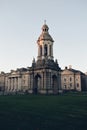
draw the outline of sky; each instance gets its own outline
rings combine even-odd
[[[87,0],[0,0],[0,72],[2,71],[6,72],[10,72],[10,70],[15,70],[18,68],[26,67],[30,67],[31,66],[33,57],[37,60],[37,54],[38,56],[37,47],[37,40],[41,33],[41,28],[43,25],[45,19],[49,29],[49,33],[55,41],[53,47],[54,60],[58,59],[59,66],[63,69],[67,66],[71,65],[73,69],[75,69],[79,70],[83,72],[87,72]]]

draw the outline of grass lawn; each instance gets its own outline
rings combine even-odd
[[[49,95],[51,96],[41,95],[20,95],[10,96],[12,95],[6,96],[0,96],[0,130],[87,130],[87,94],[69,94],[65,95],[59,95],[55,96]]]

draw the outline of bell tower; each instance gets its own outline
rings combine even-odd
[[[45,22],[44,25],[42,27],[42,31],[37,41],[38,49],[38,51],[37,60],[33,59],[32,65],[30,69],[30,78],[29,76],[30,83],[29,81],[30,87],[30,92],[32,93],[53,94],[57,94],[59,90],[60,86],[60,73],[61,69],[58,64],[57,60],[54,61],[53,52],[53,44],[54,40],[53,39],[49,33],[49,28]]]
[[[37,60],[39,60],[48,59],[53,60],[53,43],[54,41],[50,35],[48,31],[49,31],[49,28],[45,23],[42,27],[42,32],[37,41],[38,47],[38,55]]]

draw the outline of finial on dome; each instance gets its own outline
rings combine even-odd
[[[44,24],[46,24],[46,20],[44,20]]]
[[[44,33],[48,33],[49,28],[46,23],[46,20],[44,20],[44,25],[42,27],[42,32]]]

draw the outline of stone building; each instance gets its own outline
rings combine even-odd
[[[86,71],[85,75],[86,87],[86,91],[87,89],[87,73]]]
[[[16,70],[11,70],[11,72],[10,73],[6,73],[2,72],[0,75],[0,91],[4,91],[8,93],[23,92],[31,93],[50,94],[57,94],[61,91],[69,90],[82,91],[86,90],[87,82],[87,76],[83,73],[81,71],[75,70],[71,68],[68,69],[67,67],[63,70],[59,67],[58,62],[57,60],[54,60],[53,53],[53,45],[54,41],[50,34],[49,33],[49,29],[47,25],[45,23],[42,27],[42,31],[37,41],[38,48],[38,52],[37,59],[33,59],[31,67],[25,68],[20,68]]]
[[[71,67],[67,68],[69,67],[65,67],[65,69],[61,71],[61,89],[64,91],[68,90],[66,91],[70,90],[79,91],[85,91],[86,89],[86,85],[85,74],[78,70],[72,69]]]
[[[37,41],[38,47],[38,54],[36,62],[34,58],[32,65],[32,66],[33,67],[29,68],[29,92],[38,93],[53,93],[57,94],[59,89],[60,89],[61,85],[61,78],[60,76],[61,70],[56,59],[54,62],[53,51],[53,44],[54,40],[53,39],[50,35],[48,31],[49,31],[49,29],[47,25],[45,23],[42,27],[42,32]]]
[[[0,77],[0,91],[3,91],[1,92],[5,91],[5,73],[3,72],[1,72]]]
[[[56,59],[54,62],[53,51],[53,44],[54,40],[53,39],[49,33],[49,29],[47,25],[45,23],[42,27],[42,31],[40,36],[39,37],[37,41],[38,49],[38,55],[36,61],[33,58],[32,65],[33,66],[26,68],[22,68],[15,70],[11,70],[11,72],[6,74],[5,77],[5,91],[8,92],[22,92],[35,93],[52,94],[52,93],[57,94],[59,90],[61,87],[61,70]]]
[[[16,71],[12,70],[11,71],[11,72],[6,74],[5,81],[5,91],[8,92],[23,92],[21,91],[26,92],[24,91],[28,90],[28,80],[29,74],[26,68],[22,68],[18,69]]]

